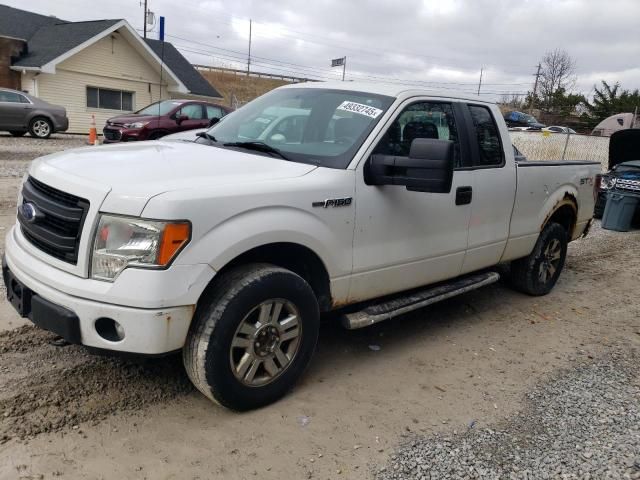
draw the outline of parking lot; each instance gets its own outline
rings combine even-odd
[[[640,380],[636,367],[640,352],[640,255],[640,234],[606,232],[596,224],[588,237],[570,244],[567,264],[556,288],[548,296],[535,298],[516,293],[500,283],[369,328],[346,332],[330,317],[324,322],[317,354],[302,382],[284,400],[260,410],[239,414],[216,407],[191,387],[178,356],[155,359],[113,358],[91,355],[79,346],[56,346],[52,335],[27,325],[1,297],[0,315],[0,478],[103,477],[134,478],[322,478],[588,478],[640,478],[639,404]],[[0,231],[2,238],[13,223],[18,186],[33,157],[83,145],[85,137],[57,135],[46,141],[0,135]],[[547,477],[535,477],[526,471],[546,472]],[[536,441],[528,436],[537,427]]]

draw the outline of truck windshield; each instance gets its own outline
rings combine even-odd
[[[242,148],[241,143],[265,144],[281,152],[288,160],[333,168],[346,168],[356,152],[393,101],[392,97],[361,92],[318,88],[287,88],[273,91],[256,99],[226,117],[207,131],[207,138],[215,140],[214,146],[229,148]],[[253,149],[246,152],[264,155],[267,149]]]

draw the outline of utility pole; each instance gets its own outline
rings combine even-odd
[[[249,23],[249,39],[248,52],[247,71],[247,75],[248,77],[250,72],[251,54],[252,32],[252,21],[250,18]]]
[[[345,55],[343,58],[343,67],[342,80],[344,83],[345,79],[345,75],[346,67],[347,58]]]
[[[537,71],[535,75],[535,80],[532,98],[531,98],[529,110],[530,110],[530,114],[534,106],[535,98],[536,100],[537,91],[539,80],[541,68],[541,64],[539,63],[537,67]]]
[[[143,33],[143,38],[147,39],[147,20],[148,4],[147,6],[148,0],[144,0],[144,10]]]
[[[482,83],[483,71],[483,67],[481,67],[479,82],[478,87],[477,93],[479,97],[480,93]]]

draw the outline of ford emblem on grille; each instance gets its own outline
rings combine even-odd
[[[29,202],[23,203],[20,207],[20,212],[22,216],[26,221],[30,223],[34,223],[39,216],[41,216],[36,207],[33,203]]]

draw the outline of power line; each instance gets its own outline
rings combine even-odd
[[[472,94],[478,94],[475,90],[470,89],[466,83],[462,86],[445,82],[439,82],[435,87],[424,81],[374,76],[357,73],[349,74],[359,80],[374,83],[383,83],[453,91]],[[322,71],[315,71],[310,67],[303,67],[310,71],[301,72],[299,69],[271,63],[267,61],[257,60],[254,55],[252,63],[254,65],[279,72],[284,72],[292,76],[309,78],[313,80],[335,80],[339,79],[335,75],[327,74]],[[239,54],[235,55],[208,51],[185,46],[178,44],[174,44],[179,50],[221,60],[234,62],[240,65],[244,62],[245,57]],[[526,95],[522,92],[515,92],[504,90],[492,90],[490,91],[481,92],[481,95]]]
[[[273,63],[290,66],[309,71],[331,76],[333,72],[328,69],[293,63],[266,57],[252,55],[252,59],[260,59],[266,61],[262,63]],[[184,41],[216,50],[228,52],[239,56],[235,58],[244,58],[244,53],[236,50],[227,49],[210,44],[189,39],[173,35],[167,34],[168,37],[175,38]],[[476,82],[454,82],[426,81],[412,80],[412,82],[422,85],[438,85],[449,86],[453,85],[460,86],[475,86]],[[368,79],[389,81],[390,80],[398,80],[405,84],[408,80],[385,76],[384,77],[369,74],[355,73],[351,76]],[[508,86],[513,87],[518,86],[529,85],[528,81],[527,83],[484,83],[483,86]]]

